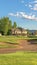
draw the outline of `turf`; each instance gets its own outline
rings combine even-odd
[[[16,53],[4,54],[0,54],[0,65],[37,65],[37,52],[16,52]]]
[[[0,49],[3,48],[16,48],[17,46],[7,44],[6,42],[6,44],[2,43],[1,45],[0,43]]]
[[[8,43],[3,45],[1,44],[0,43],[0,48],[15,48],[15,46],[11,46],[7,44],[9,43],[10,44],[19,44],[19,41],[18,40],[22,39],[20,40],[24,39],[23,40],[25,39],[28,40],[32,40],[36,39],[37,41],[37,37],[35,38],[36,37],[32,38],[34,37],[31,38],[23,36],[0,36],[0,42],[4,42]],[[37,42],[36,43],[37,45]]]
[[[0,36],[0,42],[9,42],[14,43],[18,43],[17,40],[20,39],[18,40],[23,39],[29,40],[32,39],[34,39],[32,40],[37,39],[37,37],[31,37],[19,36]]]
[[[1,36],[0,38],[0,42],[4,42],[11,43],[18,43],[16,38],[13,36]]]

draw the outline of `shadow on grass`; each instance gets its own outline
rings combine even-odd
[[[12,42],[5,42],[5,43],[13,45],[18,45],[20,43]]]
[[[26,40],[32,44],[37,44],[37,39],[32,39],[30,40]]]

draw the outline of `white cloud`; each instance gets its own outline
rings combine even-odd
[[[37,8],[33,7],[35,8],[32,8],[30,9],[37,10]]]
[[[18,18],[19,14],[18,11],[16,14],[12,13],[7,14],[9,15],[12,16],[17,16]]]
[[[13,16],[20,17],[26,19],[37,20],[37,16],[36,18],[35,15],[28,15],[24,13],[26,12],[17,12],[16,14],[10,13],[9,12],[9,16]]]
[[[37,10],[37,4],[34,4],[34,7],[30,9],[34,10]]]
[[[32,5],[30,4],[25,4],[25,6],[32,7]]]
[[[37,0],[35,0],[34,3],[37,3]]]
[[[21,0],[21,3],[24,3],[24,0]]]
[[[34,4],[35,7],[37,7],[37,4]]]
[[[27,4],[24,5],[27,6]]]
[[[29,7],[32,7],[31,3],[30,5],[29,3]]]
[[[32,1],[34,2],[28,2],[31,4],[37,3],[37,0]]]
[[[35,1],[31,1],[28,3],[24,5],[27,6],[31,9],[36,11],[37,9],[37,0],[33,0]],[[23,0],[21,0],[21,3],[25,3],[25,1]]]
[[[30,9],[37,11],[37,0],[33,0],[35,1],[29,2],[29,5]]]
[[[10,13],[7,15],[14,16],[14,14],[12,13]]]

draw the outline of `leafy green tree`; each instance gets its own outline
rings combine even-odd
[[[15,21],[13,25],[14,31],[14,35],[15,33],[15,31],[17,27],[17,23]]]
[[[13,28],[17,28],[17,23],[15,22],[14,21]]]
[[[12,28],[12,22],[13,21],[9,20],[9,24],[8,33],[6,34],[11,35],[12,35],[12,30],[11,32]]]
[[[12,26],[12,22],[10,21],[8,17],[3,17],[2,19],[1,17],[0,24],[0,32],[3,32],[4,35],[7,35],[8,31],[11,30]]]

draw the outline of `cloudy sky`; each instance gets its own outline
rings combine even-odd
[[[12,21],[12,25],[14,21],[16,21],[18,26],[22,27],[26,29],[37,29],[37,0],[0,0],[0,18],[4,16],[8,16]]]

